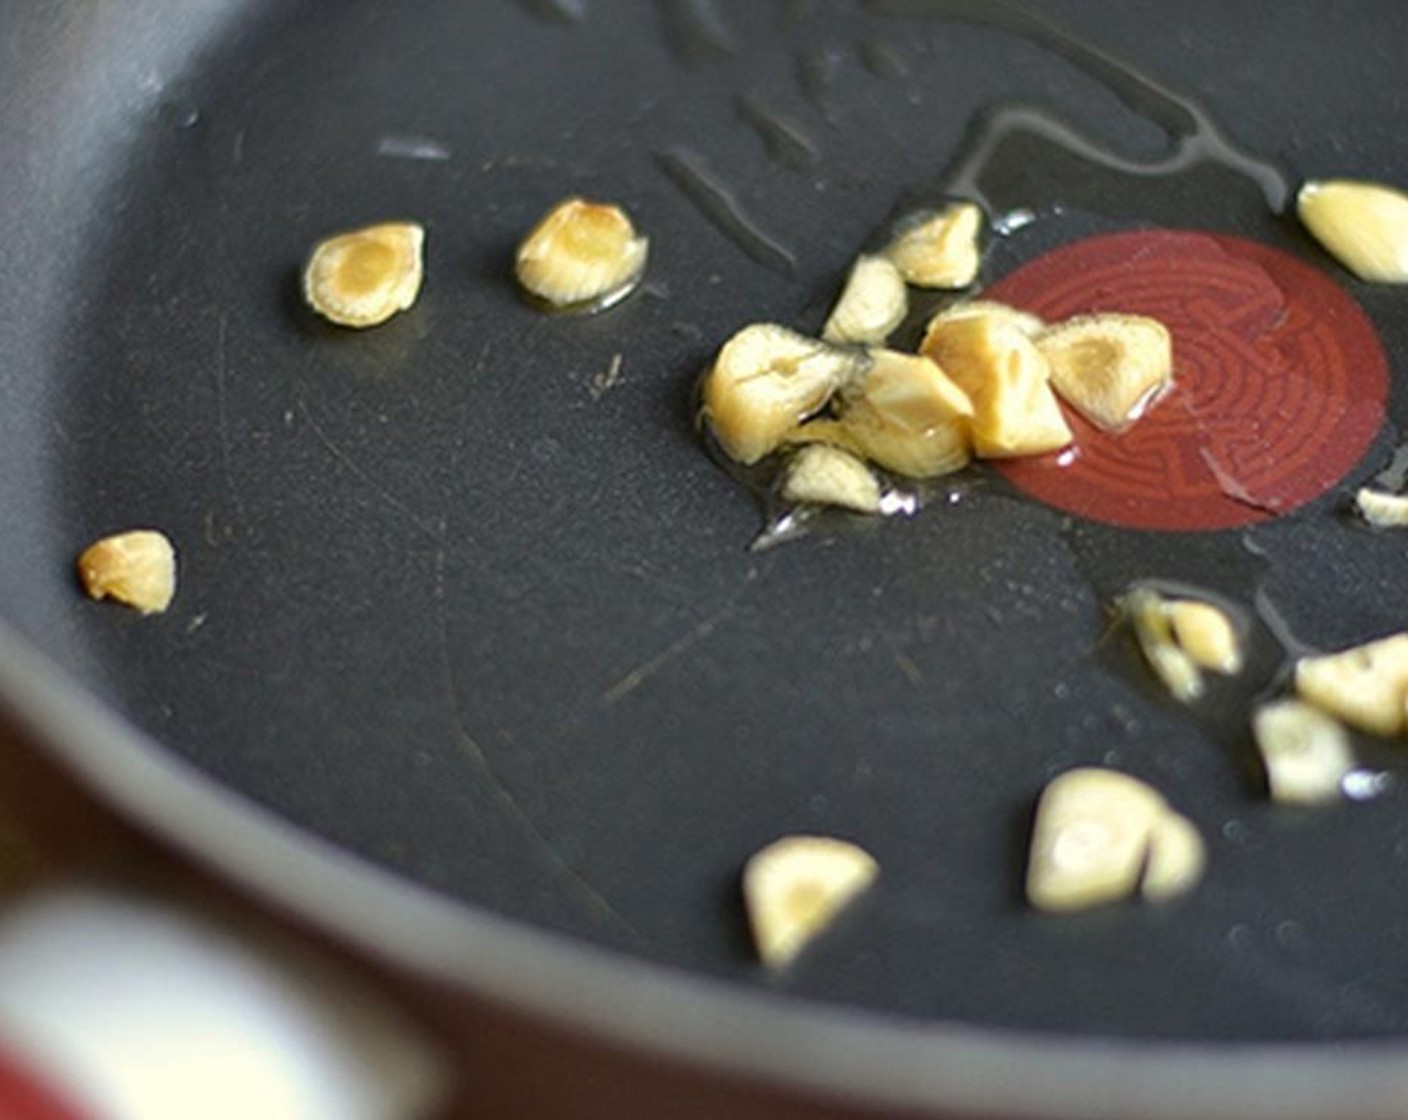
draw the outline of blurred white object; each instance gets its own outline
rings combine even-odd
[[[229,930],[190,913],[103,889],[66,889],[29,898],[0,920],[0,1048],[24,1061],[79,1106],[102,1120],[405,1120],[427,1114],[441,1083],[436,1061],[399,1015],[346,979],[238,939]]]

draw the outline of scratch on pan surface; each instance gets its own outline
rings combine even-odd
[[[296,401],[297,410],[303,417],[309,429],[328,452],[351,473],[367,485],[382,502],[407,519],[416,528],[433,539],[443,539],[443,526],[424,518],[418,514],[369,472],[363,468],[329,436],[313,415],[304,398],[300,395]]]
[[[657,155],[657,162],[667,176],[702,215],[753,261],[782,274],[790,275],[796,268],[796,258],[780,241],[768,234],[744,213],[729,189],[709,171],[702,158],[690,150],[675,147]]]
[[[565,539],[560,544],[560,562],[553,563],[536,556],[525,556],[521,564],[541,575],[544,585],[562,588],[575,585],[583,595],[594,595],[600,590],[596,575],[602,572],[623,575],[674,600],[684,599],[692,602],[697,594],[697,587],[661,575],[642,563],[625,562],[599,547],[575,547]],[[576,573],[575,580],[565,577],[567,571]]]
[[[429,137],[410,135],[387,135],[379,139],[376,149],[377,156],[384,158],[438,162],[448,161],[451,157],[451,152],[447,146]]]
[[[886,645],[890,651],[892,660],[896,667],[908,681],[912,685],[918,687],[923,683],[923,674],[917,663],[909,655],[893,635],[887,633],[883,636]]]
[[[622,382],[623,353],[614,354],[606,369],[593,375],[588,385],[588,391],[592,400],[596,401]]]
[[[713,633],[715,629],[733,613],[736,604],[731,603],[722,610],[700,622],[657,654],[643,662],[622,677],[601,695],[602,706],[611,706],[625,698]]]
[[[523,833],[542,857],[554,876],[560,880],[571,896],[600,922],[613,925],[643,947],[648,941],[583,874],[569,863],[522,808],[513,792],[498,775],[485,752],[468,729],[459,690],[456,685],[449,638],[449,618],[445,603],[445,549],[442,545],[435,554],[435,583],[432,597],[437,623],[437,637],[442,675],[442,685],[448,703],[456,747],[474,768],[491,793],[495,804],[508,820]],[[442,521],[441,530],[448,530],[448,524]]]
[[[216,408],[223,480],[226,488],[235,498],[238,505],[238,492],[233,483],[231,455],[231,444],[228,427],[226,378],[227,372],[227,352],[228,316],[222,312],[218,320],[214,373],[217,397]]]

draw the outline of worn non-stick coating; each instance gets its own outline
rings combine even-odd
[[[1272,808],[1254,770],[1245,716],[1279,660],[1271,634],[1257,626],[1251,673],[1191,717],[1152,688],[1122,642],[1099,648],[1103,601],[1120,575],[1188,580],[1248,603],[1261,586],[1307,641],[1341,645],[1403,624],[1402,540],[1366,532],[1336,514],[1351,484],[1382,466],[1395,441],[1391,425],[1346,483],[1299,512],[1249,534],[1150,534],[1081,524],[981,483],[958,504],[750,554],[759,506],[707,457],[692,426],[691,383],[722,338],[763,317],[813,326],[852,256],[909,190],[936,181],[976,111],[996,101],[1036,100],[1132,154],[1157,153],[1166,138],[1069,61],[998,28],[833,4],[184,3],[163,30],[126,36],[116,5],[5,6],[0,45],[50,50],[14,95],[1,89],[0,452],[0,608],[34,643],[109,705],[214,778],[344,848],[457,899],[633,955],[741,985],[908,1016],[1076,1033],[1204,1039],[1313,1039],[1397,1035],[1408,1025],[1408,835],[1401,784],[1373,802],[1312,813]],[[1396,4],[1050,3],[1040,11],[1209,105],[1237,139],[1301,175],[1350,173],[1408,182],[1400,131],[1405,13]],[[1020,887],[1032,805],[1045,780],[1072,765],[1107,762],[1153,781],[1208,838],[1209,874],[1187,900],[1052,920],[1025,908]],[[752,960],[736,885],[743,859],[777,835],[798,830],[852,837],[879,858],[881,883],[786,976],[767,977]],[[622,202],[653,241],[644,290],[598,318],[547,317],[519,299],[510,280],[513,244],[548,205],[569,192]],[[427,282],[415,309],[372,333],[339,332],[301,306],[296,270],[311,243],[338,228],[395,217],[427,225]],[[162,527],[180,550],[181,587],[172,611],[152,620],[81,598],[71,559],[95,535],[131,526]],[[1356,285],[1287,225],[1255,213],[1248,184],[1218,179],[1178,197],[1179,221],[1274,238],[1334,274],[1368,310],[1397,368],[1408,340],[1408,296]],[[706,171],[754,228],[750,255],[680,186],[681,162]],[[749,118],[761,104],[806,137],[772,154]],[[1129,195],[1102,200],[1121,223],[1140,216]]]

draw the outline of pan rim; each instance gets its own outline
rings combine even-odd
[[[334,846],[216,783],[108,708],[0,619],[0,718],[122,818],[215,875],[367,957],[439,981],[513,1011],[637,1054],[678,1062],[701,1071],[868,1106],[953,1110],[1010,1120],[1144,1116],[1149,1120],[1275,1117],[1280,1120],[1377,1120],[1404,1116],[1408,1092],[1408,1046],[1401,1041],[1241,1043],[1080,1038],[943,1022],[921,1022],[760,992],[589,945],[435,892]]]

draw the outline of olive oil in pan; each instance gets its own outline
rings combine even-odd
[[[723,234],[755,262],[783,275],[789,275],[796,269],[796,259],[792,250],[761,228],[745,211],[733,191],[708,166],[702,155],[688,148],[676,146],[657,155],[658,166],[689,201]]]
[[[745,95],[739,99],[739,117],[750,125],[763,141],[770,158],[781,166],[800,171],[815,166],[819,158],[818,145],[799,122],[770,108],[754,95]]]
[[[733,34],[715,0],[665,0],[663,12],[668,43],[676,58],[687,66],[699,65],[719,56],[732,53],[735,49]]]
[[[1237,144],[1205,107],[1103,50],[1028,11],[997,0],[866,0],[863,6],[875,14],[915,16],[986,25],[1024,39],[1069,61],[1108,89],[1133,112],[1162,129],[1172,143],[1167,155],[1146,161],[1129,158],[1082,134],[1043,108],[1011,106],[994,109],[976,127],[966,150],[945,178],[948,191],[988,202],[981,186],[994,152],[1010,137],[1028,132],[1066,150],[1092,167],[1138,178],[1154,178],[1179,174],[1204,164],[1215,164],[1241,175],[1258,186],[1266,206],[1273,214],[1284,212],[1294,186],[1283,169]]]

